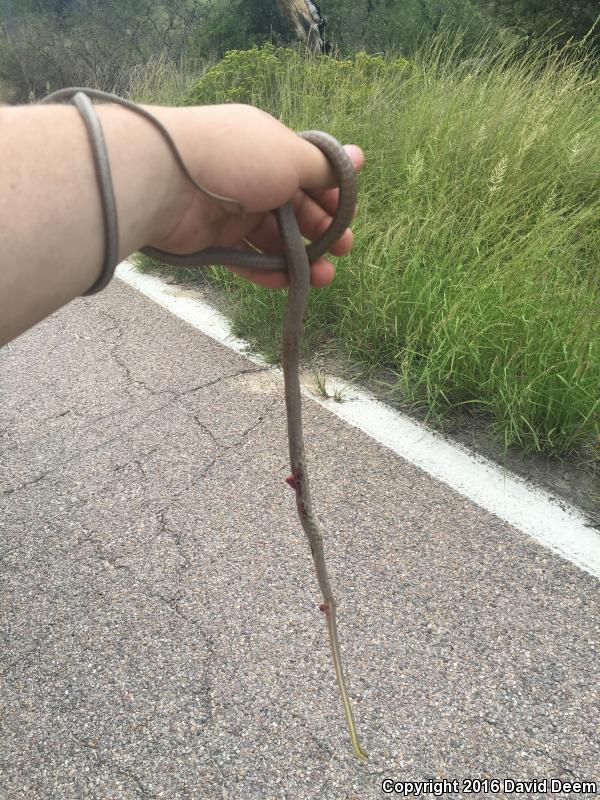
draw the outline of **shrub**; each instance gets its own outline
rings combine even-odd
[[[597,458],[600,429],[600,216],[599,85],[590,62],[574,51],[531,50],[524,59],[515,58],[514,49],[484,42],[468,63],[461,62],[458,46],[439,36],[410,62],[360,53],[349,59],[307,58],[294,49],[268,46],[244,52],[231,51],[186,93],[187,103],[253,102],[295,129],[322,128],[342,141],[358,143],[366,153],[366,167],[360,178],[358,214],[354,227],[355,245],[349,256],[336,262],[337,277],[330,287],[311,293],[306,316],[306,342],[338,342],[349,355],[369,368],[395,373],[397,392],[434,413],[460,407],[483,413],[504,444],[562,455],[590,444]],[[236,298],[235,331],[270,353],[276,353],[285,296],[215,270],[209,279],[223,282]]]
[[[208,70],[184,98],[185,104],[196,105],[219,103],[246,103],[258,106],[276,116],[280,116],[283,107],[290,107],[290,84],[294,84],[296,102],[291,105],[326,104],[332,96],[345,98],[345,110],[348,114],[363,106],[373,81],[409,75],[414,66],[404,58],[385,59],[381,56],[359,52],[354,57],[340,60],[326,56],[307,58],[297,49],[274,46],[268,43],[259,48],[229,51],[221,61]]]

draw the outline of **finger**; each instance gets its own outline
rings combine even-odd
[[[339,189],[337,188],[320,191],[307,191],[306,194],[310,197],[332,217],[334,216],[337,210],[339,199]],[[356,217],[357,211],[357,206],[355,206],[353,216]]]
[[[328,159],[319,148],[305,140],[300,139],[301,146],[301,161],[299,165],[299,183],[300,187],[309,191],[319,191],[337,186],[338,180],[337,174]],[[364,154],[361,148],[356,145],[345,145],[344,147],[354,166],[355,172],[359,172],[364,167]]]
[[[329,215],[334,216],[337,209],[339,197],[339,191],[336,187],[332,189],[320,189],[307,190],[307,192]],[[346,145],[344,148],[350,157],[356,173],[360,172],[364,165],[364,153],[360,148],[354,145]],[[354,211],[354,216],[356,216],[356,207]]]
[[[322,206],[306,193],[302,193],[300,198],[294,203],[298,224],[301,234],[311,242],[321,238],[334,219]],[[329,249],[330,254],[337,256],[345,255],[351,249],[353,242],[353,233],[348,227],[342,235]],[[336,194],[334,212],[337,210],[337,200],[338,190],[330,190]]]
[[[236,215],[226,216],[221,222],[217,233],[212,242],[214,246],[230,246],[234,243],[246,239],[262,250],[269,253],[281,253],[283,248],[274,215],[270,214],[248,214],[242,217]],[[339,192],[337,188],[326,190],[321,188],[311,193],[311,200],[316,205],[310,205],[307,200],[308,195],[300,190],[295,195],[292,202],[297,210],[305,204],[306,215],[300,219],[300,228],[303,236],[312,240],[327,227],[337,207]],[[313,165],[309,170],[314,172],[314,162],[327,166],[329,162],[319,149],[297,136],[297,141],[304,153],[309,152],[309,160]],[[330,250],[333,255],[345,255],[352,245],[352,235],[346,232]],[[360,171],[364,162],[364,156],[361,149],[354,145],[346,145],[346,149],[356,170]],[[319,219],[319,206],[330,216],[327,224]]]
[[[301,234],[310,241],[314,241],[322,235],[332,222],[332,217],[324,211],[322,207],[305,193],[301,191],[292,202]],[[283,245],[275,216],[270,214],[264,217],[251,232],[246,235],[246,239],[265,253],[278,253],[282,251]],[[353,242],[353,235],[349,228],[344,233],[330,249],[332,255],[339,256],[344,255],[351,249]]]
[[[286,288],[289,284],[288,276],[286,272],[277,272],[227,265],[223,265],[232,272],[250,281],[268,288]],[[335,270],[332,263],[328,260],[324,258],[319,258],[310,266],[310,279],[311,285],[317,288],[321,288],[330,284],[335,276]],[[234,249],[252,251],[252,248],[247,245],[240,245]]]

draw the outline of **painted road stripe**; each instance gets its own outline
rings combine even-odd
[[[501,518],[547,547],[552,551],[596,577],[600,577],[600,533],[586,524],[585,518],[576,508],[540,489],[529,486],[524,480],[462,446],[445,440],[442,436],[380,402],[367,392],[353,385],[332,377],[325,380],[330,393],[339,388],[344,399],[341,403],[331,399],[325,399],[307,387],[304,380],[303,392],[343,420],[358,428],[386,447],[448,485],[478,505]],[[210,337],[261,365],[266,363],[261,357],[244,352],[249,345],[244,341],[233,337],[226,318],[199,298],[175,296],[170,286],[161,279],[135,271],[128,262],[118,265],[115,275]]]

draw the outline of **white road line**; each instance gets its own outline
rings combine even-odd
[[[327,378],[328,390],[340,388],[344,399],[342,403],[323,398],[305,386],[302,390],[314,400],[342,419],[361,430],[386,447],[448,485],[478,505],[501,518],[547,547],[554,552],[594,576],[600,577],[600,533],[586,524],[585,518],[576,508],[542,490],[529,486],[524,480],[458,444],[447,442],[442,436],[380,402],[362,389],[334,378]],[[246,356],[255,363],[266,364],[259,356],[246,353],[247,343],[232,336],[227,319],[199,298],[175,296],[176,292],[160,278],[137,272],[126,261],[117,267],[115,275],[210,337]]]

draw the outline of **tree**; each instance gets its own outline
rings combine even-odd
[[[597,2],[581,2],[577,0],[492,0],[491,7],[502,23],[516,29],[530,41],[547,32],[555,37],[559,43],[572,38],[580,41],[588,34],[588,42],[593,46],[600,46],[600,9]]]
[[[268,41],[280,44],[292,41],[293,35],[279,9],[275,0],[235,0],[231,3],[227,0],[211,3],[211,13],[206,25],[197,32],[194,45],[195,52],[205,54],[210,53],[215,56],[221,56],[226,50],[251,47]]]
[[[323,36],[326,20],[323,16],[318,5],[312,0],[277,0],[277,4],[281,11],[291,23],[299,39],[305,43],[309,51],[320,55],[325,49],[325,44]]]
[[[335,47],[346,53],[362,50],[373,52],[393,50],[409,55],[423,37],[451,26],[460,27],[464,32],[465,46],[476,39],[491,23],[490,11],[473,0],[349,0],[323,0],[321,7],[328,20],[328,33]]]
[[[131,69],[147,63],[151,58],[160,54],[177,62],[186,55],[197,39],[200,32],[210,26],[214,7],[212,0],[20,0],[17,7],[17,0],[0,0],[0,22],[3,17],[7,24],[0,25],[0,79],[13,88],[15,100],[25,100],[31,96],[39,96],[66,85],[81,85],[119,92],[125,90]]]

